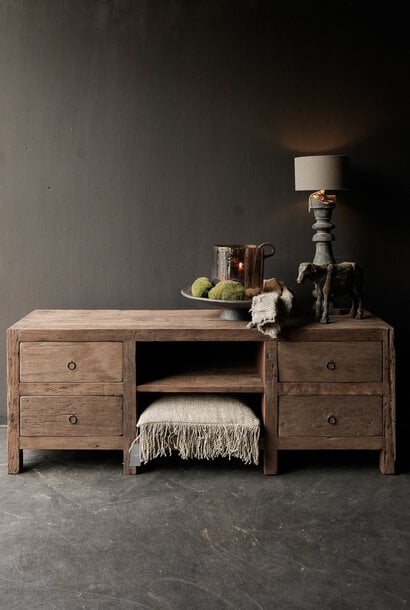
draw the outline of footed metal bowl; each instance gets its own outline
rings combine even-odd
[[[245,320],[250,319],[249,309],[250,309],[252,303],[252,299],[237,300],[233,301],[214,299],[193,296],[191,290],[190,286],[181,290],[181,293],[184,297],[210,307],[216,308],[220,308],[221,310],[220,318],[227,320]]]

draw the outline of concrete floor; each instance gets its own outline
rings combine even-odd
[[[264,477],[259,467],[242,465],[239,461],[183,461],[175,458],[147,464],[137,477],[122,475],[120,452],[25,451],[25,472],[8,476],[6,462],[6,427],[0,428],[0,610],[97,609],[205,610],[312,609],[391,610],[410,607],[410,474],[380,475],[377,454],[370,452],[298,452],[281,454],[281,475]]]

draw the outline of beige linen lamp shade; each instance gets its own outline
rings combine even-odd
[[[348,189],[348,179],[349,157],[345,155],[317,155],[315,156],[309,156],[295,157],[294,161],[295,167],[295,191],[340,190]]]

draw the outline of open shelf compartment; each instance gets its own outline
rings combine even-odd
[[[136,342],[137,392],[215,392],[262,393],[264,388],[260,367],[262,343],[250,342],[190,342]]]

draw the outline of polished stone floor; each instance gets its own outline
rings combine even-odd
[[[25,469],[20,475],[7,475],[5,426],[0,429],[0,610],[148,609],[153,610],[294,610],[392,610],[410,607],[410,473],[404,472],[391,476],[380,474],[376,452],[296,452],[281,454],[281,475],[264,477],[259,467],[242,465],[239,461],[183,461],[176,458],[158,460],[144,467],[137,476],[123,476],[120,452],[25,451]]]

